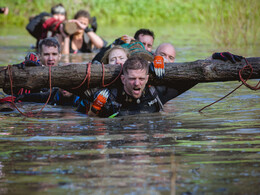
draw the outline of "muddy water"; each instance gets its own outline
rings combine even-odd
[[[0,194],[156,194],[259,194],[260,172],[260,95],[258,91],[252,91],[245,87],[242,87],[227,98],[200,113],[199,109],[223,96],[240,84],[239,82],[220,82],[199,84],[182,95],[166,104],[165,112],[153,114],[131,116],[111,119],[90,118],[78,113],[71,107],[47,106],[39,118],[26,118],[22,116],[17,111],[0,113],[1,126],[0,135]],[[17,59],[22,59],[28,48],[28,44],[10,42],[15,46],[8,47],[4,45],[10,36],[2,36],[0,40],[1,64],[15,63]],[[177,49],[180,53],[179,58],[185,61],[193,60],[184,56],[195,56],[193,50],[180,45]],[[191,47],[205,48],[202,52],[196,51],[200,57],[205,57],[212,52],[212,45],[193,43]],[[39,111],[43,104],[17,104],[24,111]],[[69,60],[75,59],[88,60],[89,56],[80,55],[71,56]],[[28,41],[33,43],[29,36],[23,35]],[[256,56],[257,48],[251,56]],[[253,79],[251,83],[257,83]]]

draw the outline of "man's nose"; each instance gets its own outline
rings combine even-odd
[[[137,86],[140,84],[140,80],[138,79],[136,79],[134,83],[136,87]]]
[[[49,55],[49,60],[53,60],[53,55]]]
[[[116,60],[116,64],[121,64],[122,62],[118,57]]]
[[[169,63],[170,61],[169,57],[167,56],[163,56],[164,60],[164,63]]]

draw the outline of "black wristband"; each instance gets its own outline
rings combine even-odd
[[[93,29],[88,27],[86,27],[84,31],[87,33],[89,32],[93,32]]]

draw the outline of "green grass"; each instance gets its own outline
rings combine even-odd
[[[208,10],[212,3],[207,3],[207,0],[200,0],[194,1],[190,0],[186,1],[180,0],[165,0],[163,1],[157,0],[95,0],[70,0],[62,2],[67,10],[68,16],[70,19],[80,9],[84,9],[88,10],[99,19],[99,24],[121,24],[143,24],[152,23],[161,24],[167,22],[175,24],[178,23],[205,22],[206,20]],[[13,1],[6,0],[2,0],[2,5],[8,6],[10,9],[9,15],[5,17],[2,16],[1,24],[8,25],[26,25],[30,16],[35,15],[43,11],[50,11],[51,6],[53,6],[61,1],[47,0],[11,0]]]

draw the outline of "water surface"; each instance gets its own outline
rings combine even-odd
[[[164,112],[160,113],[130,116],[111,119],[90,118],[76,112],[72,107],[46,106],[39,118],[30,118],[24,117],[17,111],[0,113],[1,126],[0,135],[0,194],[74,194],[201,194],[259,194],[260,170],[260,91],[252,91],[243,86],[227,98],[199,113],[198,110],[228,93],[241,83],[237,81],[229,82],[201,83],[185,93],[167,103]],[[25,52],[30,51],[29,46],[35,41],[25,33],[20,35],[1,35],[0,40],[0,64],[16,63],[23,59]],[[193,40],[187,35],[180,38],[177,45],[178,61],[188,61],[205,58],[210,55],[212,51],[220,49],[202,39]],[[25,112],[38,112],[43,104],[23,104],[16,105]],[[69,61],[88,61],[92,57],[88,55],[71,55]],[[247,51],[249,56],[257,56],[258,49],[242,48],[243,51]],[[167,39],[174,35],[167,34]],[[163,39],[162,35],[157,39]],[[252,79],[252,83],[258,82]]]

